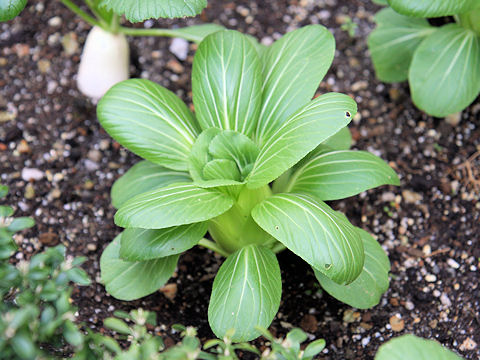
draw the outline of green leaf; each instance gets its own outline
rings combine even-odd
[[[429,360],[433,359],[438,360],[461,360],[462,358],[435,341],[424,339],[408,334],[393,339],[382,345],[379,349],[375,357],[375,360]]]
[[[104,320],[104,326],[110,329],[115,331],[120,334],[129,335],[132,333],[132,330],[124,321],[117,318],[110,317]]]
[[[373,3],[384,6],[387,6],[388,4],[387,0],[372,0],[373,2]]]
[[[100,4],[108,9],[112,10],[119,15],[124,15],[131,22],[140,22],[152,18],[175,18],[198,15],[207,5],[207,0],[170,0],[166,1],[162,0],[145,0],[141,1],[135,0],[101,0]]]
[[[0,0],[0,22],[2,22],[11,20],[17,16],[25,7],[27,3],[27,0]]]
[[[139,194],[155,189],[155,188],[168,186],[175,183],[182,182],[187,182],[191,180],[188,173],[174,171],[146,161],[141,161],[132,167],[121,177],[114,183],[111,192],[112,203],[115,208],[119,208],[121,206],[128,200]]]
[[[6,206],[0,205],[0,217],[10,217],[14,212],[13,208],[9,206]]]
[[[325,347],[326,343],[324,339],[318,339],[308,344],[304,351],[303,358],[301,359],[305,359],[312,358],[320,353]]]
[[[356,113],[356,104],[354,100],[346,95],[335,93],[328,93],[317,98],[296,113],[279,127],[264,144],[250,174],[247,179],[247,187],[256,188],[266,184],[275,179],[299,161],[320,144],[348,124]]]
[[[396,185],[400,185],[399,178],[391,167],[380,158],[368,152],[362,151],[355,151],[343,150],[341,151],[324,151],[319,153],[303,164],[303,166],[297,170],[290,180],[290,185],[286,192],[300,193],[304,193],[325,201],[330,200],[337,200],[356,195],[363,191],[386,184]]]
[[[166,283],[175,270],[179,255],[174,255],[153,260],[134,262],[125,261],[120,258],[120,250],[121,234],[116,237],[114,241],[107,246],[100,259],[101,277],[106,287],[107,292],[117,299],[129,301],[140,298],[153,293]]]
[[[0,185],[0,198],[1,198],[5,197],[8,193],[9,189],[9,187],[5,185]]]
[[[97,113],[100,123],[114,139],[134,153],[147,160],[174,170],[187,170],[187,158],[193,143],[199,133],[199,129],[193,114],[183,102],[172,92],[153,82],[143,79],[130,79],[113,86],[100,101],[97,108]]]
[[[240,133],[233,131],[226,130],[214,137],[210,143],[208,150],[214,159],[226,159],[234,161],[242,175],[245,175],[246,171],[255,161],[259,153],[259,150],[256,144],[248,137]]]
[[[388,0],[389,5],[396,11],[404,15],[418,17],[422,17],[426,18],[447,16],[459,14],[473,9],[480,6],[478,0],[420,0],[422,1],[414,0]]]
[[[8,225],[7,230],[14,233],[25,229],[33,227],[35,225],[35,221],[32,218],[28,217],[18,217],[20,218],[16,218]]]
[[[262,100],[261,83],[261,63],[255,48],[246,36],[236,31],[224,30],[210,35],[200,44],[195,56],[192,73],[193,102],[199,123],[204,130],[213,127],[228,130],[234,130],[250,136],[255,129]]]
[[[410,69],[409,76],[410,88],[415,105],[429,114],[438,117],[443,117],[461,111],[474,101],[480,91],[480,38],[475,33],[456,24],[450,24],[442,27],[425,39],[415,52]]]
[[[261,334],[255,327],[257,326],[267,328],[277,313],[280,303],[282,284],[280,270],[275,254],[269,249],[256,245],[248,245],[229,256],[219,269],[213,284],[212,293],[208,310],[209,323],[214,333],[221,339],[231,329],[236,330],[231,340],[235,342],[248,341],[256,338]]]
[[[390,263],[388,258],[381,246],[369,233],[359,228],[357,228],[363,242],[365,253],[365,261],[363,269],[358,278],[349,285],[340,285],[334,282],[319,272],[314,270],[317,278],[321,285],[330,295],[343,302],[353,307],[361,309],[368,309],[378,304],[383,294],[388,290],[389,284],[389,279],[388,274],[390,270]]]
[[[78,347],[83,344],[84,339],[83,335],[79,330],[75,324],[70,320],[67,320],[64,326],[63,335],[69,344],[74,345],[72,346]]]
[[[219,192],[206,189],[200,188],[190,183],[177,183],[164,188],[156,189],[136,196],[122,205],[115,215],[115,223],[119,226],[127,228],[158,229],[166,228],[174,226],[194,223],[208,220],[222,214],[232,207],[234,200],[229,196]]]
[[[188,159],[189,163],[189,168],[190,174],[195,183],[200,183],[204,181],[203,174],[203,169],[206,164],[212,159],[208,151],[210,143],[217,135],[221,133],[221,130],[217,128],[210,128],[203,131],[198,137],[192,147],[191,152]]]
[[[263,51],[263,69],[264,79],[262,91],[263,95],[263,102],[256,132],[256,137],[259,143],[264,144],[278,128],[298,110],[311,100],[332,62],[335,50],[335,41],[333,35],[324,27],[320,25],[309,25],[287,34]]]
[[[203,169],[203,178],[208,181],[209,180],[226,180],[241,181],[241,175],[235,162],[231,160],[221,159],[216,159],[207,163]]]
[[[334,211],[325,203],[305,195],[295,194],[277,194],[263,201],[252,210],[252,215],[255,221],[267,232],[278,240],[290,250],[303,259],[315,269],[321,272],[338,284],[352,283],[361,273],[364,262],[364,251],[362,241],[359,234],[342,213]]]
[[[176,29],[169,29],[170,32],[175,34],[176,37],[180,37],[185,39],[191,41],[198,43],[203,42],[204,38],[213,33],[226,29],[222,26],[213,23],[211,24],[205,24],[189,26]]]
[[[195,184],[203,188],[231,185],[240,185],[245,176],[249,172],[258,153],[258,149],[251,139],[240,133],[230,130],[221,130],[217,128],[210,128],[202,132],[194,144],[189,158],[190,172]]]
[[[378,25],[376,29],[372,31],[368,38],[368,45],[377,77],[382,81],[387,82],[399,82],[407,80],[408,76],[408,72],[414,52],[420,44],[426,37],[435,32],[436,28],[430,26],[427,20],[425,19],[407,17],[399,14],[390,8],[384,8],[375,15],[375,20]]]
[[[164,229],[152,230],[131,228],[126,230],[122,233],[121,242],[120,257],[125,260],[132,261],[149,260],[179,254],[195,246],[207,231],[208,223],[197,223],[187,225],[172,227]]]
[[[91,282],[87,274],[83,269],[79,268],[73,268],[69,270],[68,269],[67,274],[69,280],[79,285],[84,286],[90,285]]]
[[[321,146],[326,146],[334,150],[349,150],[352,144],[352,136],[350,131],[348,127],[344,127],[339,131],[335,134],[330,137],[325,141],[323,142]]]
[[[15,334],[11,340],[11,345],[15,353],[22,359],[36,359],[37,351],[34,343],[27,329],[24,330]]]

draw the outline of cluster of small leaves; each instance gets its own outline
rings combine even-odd
[[[33,219],[26,217],[13,218],[14,211],[12,207],[4,205],[0,205],[0,261],[4,262],[5,260],[9,259],[12,253],[16,250],[16,246],[13,237],[15,233],[31,227],[35,224]],[[0,185],[0,199],[4,198],[8,193],[9,188],[4,185]]]
[[[59,348],[66,342],[74,346],[79,346],[82,342],[82,336],[74,323],[74,309],[70,303],[70,297],[71,289],[68,282],[75,282],[81,285],[89,285],[89,280],[85,272],[77,266],[85,260],[81,258],[65,261],[65,248],[61,246],[49,249],[42,253],[35,255],[28,261],[21,261],[15,266],[9,263],[8,258],[16,251],[16,246],[11,235],[18,231],[33,226],[34,222],[29,218],[10,219],[13,211],[10,207],[0,206],[0,295],[2,299],[0,306],[0,350],[1,358],[10,359],[32,359],[46,354],[46,350],[42,349],[42,344],[49,344],[48,347]],[[0,196],[6,195],[8,187],[0,186]]]
[[[389,7],[381,10],[375,17],[378,27],[369,35],[368,44],[378,79],[387,82],[400,82],[408,79],[413,101],[417,107],[431,115],[441,117],[461,111],[474,101],[480,92],[480,0],[428,0],[420,1],[398,0],[379,1]],[[430,25],[428,18],[444,17],[445,16],[454,16],[455,22],[438,27]]]
[[[324,349],[326,342],[322,339],[311,342],[303,350],[300,345],[307,340],[307,335],[301,330],[297,328],[290,331],[284,339],[276,339],[267,329],[258,329],[269,342],[267,349],[261,352],[254,346],[248,343],[235,343],[231,341],[235,331],[230,329],[222,339],[214,339],[206,341],[202,347],[195,328],[176,324],[171,328],[180,333],[182,340],[171,348],[165,349],[162,338],[147,331],[146,325],[156,326],[155,314],[150,312],[139,309],[127,313],[120,311],[115,312],[116,317],[112,317],[105,320],[104,325],[120,334],[120,338],[124,337],[130,344],[129,349],[122,352],[117,352],[115,359],[160,360],[179,360],[192,359],[214,360],[218,359],[225,360],[239,360],[239,355],[246,352],[254,354],[261,360],[310,360]]]
[[[198,15],[207,5],[207,0],[145,0],[141,1],[135,0],[83,0],[88,6],[102,12],[107,12],[111,11],[119,15],[124,15],[131,22],[139,22],[151,18],[174,18]],[[28,0],[0,0],[0,21],[7,21],[12,19],[20,13],[26,6]]]

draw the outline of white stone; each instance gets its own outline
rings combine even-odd
[[[34,180],[39,180],[43,178],[44,177],[44,173],[40,170],[35,168],[24,168],[22,171],[21,175],[23,180],[27,181]]]
[[[450,259],[447,260],[447,264],[452,268],[457,269],[460,267],[459,263],[454,260],[450,258]]]
[[[189,46],[188,41],[184,39],[180,38],[174,38],[171,43],[169,49],[178,59],[183,61],[186,60],[188,54]]]
[[[441,297],[440,295],[440,300],[443,305],[448,308],[449,307],[453,304],[452,303],[448,296],[444,293],[442,293]]]

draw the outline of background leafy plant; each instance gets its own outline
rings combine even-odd
[[[375,360],[425,360],[429,359],[444,360],[461,360],[462,358],[450,350],[444,347],[436,341],[424,339],[408,334],[390,340],[381,346],[380,347],[375,357]]]
[[[344,198],[379,185],[400,183],[397,176],[385,162],[367,152],[349,151],[350,135],[346,126],[356,113],[356,103],[346,95],[330,93],[311,100],[332,61],[335,48],[333,36],[323,26],[313,25],[291,32],[268,48],[260,45],[252,38],[233,31],[220,31],[210,35],[201,43],[194,59],[192,79],[195,114],[172,92],[148,80],[129,80],[116,85],[103,97],[98,106],[98,117],[102,125],[114,139],[145,160],[136,165],[121,178],[112,189],[112,201],[118,208],[114,222],[125,229],[105,250],[101,259],[102,278],[109,293],[125,301],[139,298],[156,291],[172,274],[181,253],[198,244],[227,256],[214,281],[209,309],[209,322],[216,335],[222,338],[231,328],[235,329],[233,341],[247,341],[261,335],[256,326],[268,327],[279,307],[281,294],[280,270],[275,253],[288,248],[312,266],[314,270],[338,286],[325,286],[332,295],[360,307],[374,306],[388,286],[389,263],[381,248],[371,236],[351,224],[344,215],[331,209],[324,201]],[[379,283],[367,292],[358,289],[373,283],[369,276]],[[372,254],[365,258],[364,241]],[[370,262],[374,259],[382,259],[375,269]],[[212,240],[204,238],[207,230]]]
[[[442,117],[461,111],[474,101],[480,92],[480,0],[430,0],[415,2],[403,0],[388,0],[389,8],[382,9],[375,17],[378,27],[369,35],[368,44],[378,79],[387,82],[400,82],[408,79],[413,101],[417,107],[431,115]],[[456,22],[439,27],[432,26],[425,18],[442,17],[453,16]]]

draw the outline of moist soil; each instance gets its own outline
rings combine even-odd
[[[388,85],[376,80],[366,45],[366,36],[374,28],[373,15],[380,8],[365,0],[295,0],[244,1],[209,0],[209,6],[199,18],[170,21],[148,21],[147,26],[179,26],[204,22],[213,22],[251,34],[267,45],[286,32],[311,23],[322,23],[334,33],[337,43],[336,59],[317,92],[338,91],[351,95],[358,102],[359,112],[350,126],[355,141],[354,148],[373,152],[389,162],[401,177],[401,187],[382,187],[333,204],[334,208],[343,211],[353,223],[373,233],[388,253],[392,265],[390,287],[378,306],[368,310],[359,311],[339,302],[320,289],[310,268],[292,253],[285,252],[279,255],[283,281],[282,304],[270,330],[281,337],[292,327],[302,327],[312,338],[326,338],[327,345],[320,359],[372,359],[379,346],[390,338],[408,333],[436,340],[468,359],[479,359],[480,330],[478,273],[480,253],[480,156],[480,104],[478,100],[457,119],[435,119],[424,114],[412,104],[407,83]],[[7,202],[15,206],[17,215],[34,216],[37,226],[17,236],[20,247],[15,259],[27,258],[45,248],[63,242],[70,255],[88,257],[84,266],[93,281],[91,286],[75,288],[73,299],[78,309],[78,320],[94,330],[105,332],[102,321],[117,309],[128,310],[140,307],[157,312],[160,333],[171,346],[179,337],[169,329],[173,323],[196,326],[203,340],[214,337],[207,323],[208,300],[214,276],[222,260],[205,249],[195,248],[180,257],[178,269],[165,290],[133,302],[118,301],[108,295],[100,282],[99,259],[102,251],[120,230],[113,223],[114,210],[110,203],[109,191],[114,181],[139,159],[110,139],[96,119],[95,105],[77,91],[75,80],[80,54],[89,26],[53,0],[30,1],[21,17],[0,26],[0,166],[1,182],[11,187]],[[151,79],[174,91],[190,105],[191,101],[190,74],[195,45],[191,44],[188,58],[182,62],[169,51],[170,38],[130,38],[133,76]],[[352,38],[340,27],[349,16],[358,26]],[[40,171],[41,179],[26,181],[32,168]],[[263,340],[257,340],[257,345],[264,346]]]

